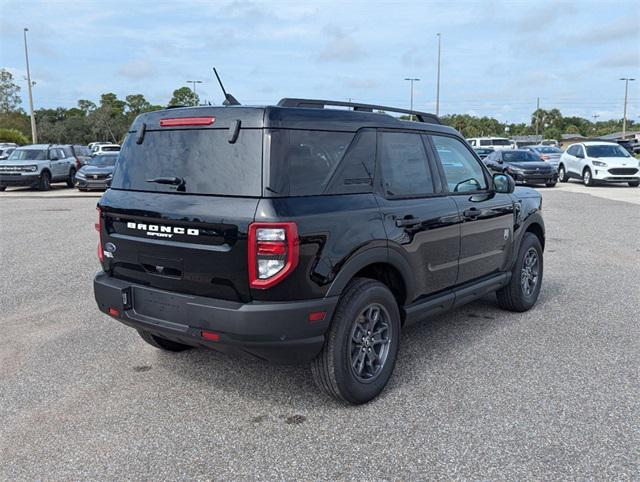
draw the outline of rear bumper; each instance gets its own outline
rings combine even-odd
[[[0,175],[0,185],[7,186],[30,186],[38,182],[40,178],[39,174],[33,174],[9,175],[3,174],[5,175]]]
[[[110,307],[118,312],[117,316],[110,315],[119,321],[136,329],[148,331],[168,339],[189,345],[206,347],[234,355],[248,355],[275,363],[300,363],[310,361],[318,355],[324,342],[324,338],[338,300],[337,297],[287,302],[258,302],[242,303],[181,294],[138,285],[111,277],[103,272],[99,272],[94,279],[94,293],[99,309],[108,315]],[[309,322],[309,312],[326,311],[323,321]],[[219,341],[207,341],[200,334],[204,330],[219,334]]]

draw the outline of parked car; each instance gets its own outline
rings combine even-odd
[[[493,148],[494,150],[509,149],[513,149],[512,141],[510,139],[497,137],[483,137],[479,138],[471,138],[466,141],[473,147],[484,147]]]
[[[106,190],[109,186],[116,163],[118,157],[118,153],[107,153],[93,157],[76,173],[75,180],[75,185],[80,191],[95,190]]]
[[[14,150],[7,160],[0,161],[0,191],[4,191],[7,186],[32,186],[44,191],[49,190],[51,183],[60,182],[65,182],[72,188],[76,171],[76,160],[64,146],[39,144],[19,147]]]
[[[16,147],[10,146],[3,146],[1,147],[0,148],[0,160],[3,160],[8,158],[10,154],[14,151]]]
[[[558,147],[541,145],[535,145],[523,148],[532,152],[536,155],[542,160],[550,163],[557,171],[559,163],[559,160],[562,154],[562,150]]]
[[[98,141],[96,142],[92,142],[88,144],[88,147],[92,152],[96,146],[101,145],[108,145],[113,143],[111,142],[102,141]]]
[[[634,149],[633,142],[630,140],[623,140],[621,139],[616,141],[616,143],[624,148],[629,154],[633,155],[634,153]]]
[[[117,144],[100,144],[93,147],[91,155],[95,156],[107,153],[117,153],[121,150],[121,146]]]
[[[593,141],[573,144],[562,154],[558,170],[560,182],[567,182],[570,178],[581,179],[586,186],[591,186],[598,183],[627,183],[632,187],[640,186],[640,161],[629,154],[626,149],[613,142],[604,142]]]
[[[516,188],[512,178],[503,174],[491,175],[461,135],[431,114],[378,106],[306,99],[282,99],[277,106],[176,108],[142,114],[134,121],[119,156],[111,187],[98,202],[99,255],[101,268],[93,283],[98,309],[138,331],[143,340],[157,348],[175,352],[198,346],[275,362],[310,362],[315,383],[330,396],[351,403],[364,403],[380,393],[392,374],[404,326],[496,291],[499,306],[512,311],[526,311],[536,303],[542,280],[545,237],[540,194],[529,188]],[[413,115],[419,122],[406,122],[379,110]]]
[[[553,139],[545,139],[540,142],[540,144],[546,146],[550,146],[559,147],[559,143],[557,140]]]
[[[495,151],[484,159],[484,162],[491,171],[497,173],[506,173],[512,176],[516,182],[520,182],[524,184],[544,184],[548,187],[554,187],[558,179],[557,169],[551,163],[541,160],[539,156],[528,150],[521,149],[510,151]]]
[[[67,146],[70,151],[72,156],[76,159],[76,169],[79,170],[84,165],[91,159],[91,151],[88,146],[80,145],[71,145]]]
[[[486,158],[488,155],[494,152],[494,150],[490,148],[473,148],[474,152],[482,159]]]

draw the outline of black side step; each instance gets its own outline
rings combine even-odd
[[[468,284],[459,287],[423,300],[418,301],[405,307],[405,326],[425,319],[471,302],[487,294],[495,291],[505,286],[509,281],[511,277],[511,272],[502,273]]]

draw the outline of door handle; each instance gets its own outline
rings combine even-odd
[[[471,220],[475,219],[480,216],[481,212],[481,210],[475,207],[473,207],[464,211],[463,214],[465,219],[469,219]]]
[[[395,223],[397,227],[410,227],[418,225],[422,223],[422,220],[418,218],[410,217],[406,217],[402,219],[396,219]]]

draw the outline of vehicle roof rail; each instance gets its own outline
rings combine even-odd
[[[313,99],[291,98],[284,98],[279,101],[277,105],[281,107],[314,108],[323,109],[328,106],[349,107],[354,111],[369,112],[374,112],[374,110],[412,115],[420,122],[435,124],[441,124],[440,120],[436,115],[419,111],[371,104],[367,104],[351,102]]]

